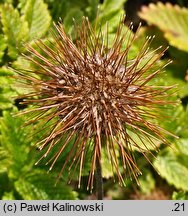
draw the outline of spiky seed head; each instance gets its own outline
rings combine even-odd
[[[155,139],[167,144],[166,135],[170,133],[158,126],[152,119],[159,118],[158,112],[158,108],[170,103],[168,99],[168,92],[172,87],[157,86],[151,85],[152,81],[163,69],[165,65],[156,64],[165,51],[160,48],[152,51],[148,48],[152,40],[151,36],[147,38],[134,58],[130,59],[130,51],[134,41],[137,36],[137,31],[134,35],[128,28],[125,32],[126,28],[121,20],[118,28],[112,43],[109,43],[108,24],[104,30],[99,26],[92,27],[87,18],[83,18],[82,26],[75,27],[76,39],[74,40],[66,34],[62,23],[54,24],[55,28],[53,35],[54,42],[50,45],[47,45],[40,40],[36,43],[38,48],[28,47],[28,51],[32,54],[25,57],[35,65],[30,73],[25,71],[19,71],[20,78],[26,81],[26,88],[32,88],[32,91],[28,94],[23,95],[26,104],[34,104],[35,108],[25,111],[24,113],[31,112],[35,113],[35,117],[30,122],[40,121],[53,123],[48,126],[48,133],[39,143],[39,149],[45,151],[39,161],[50,154],[55,147],[59,148],[49,160],[51,170],[62,153],[67,152],[66,158],[59,175],[59,179],[68,165],[70,173],[79,168],[79,186],[81,181],[82,171],[85,165],[85,159],[90,150],[91,160],[90,172],[88,180],[88,187],[92,188],[97,158],[100,162],[102,156],[101,151],[104,150],[108,156],[113,171],[119,180],[120,184],[124,183],[124,177],[122,173],[126,176],[132,175],[137,181],[137,176],[141,173],[134,158],[132,149],[137,148],[148,161],[146,150],[149,150],[148,143],[155,147]],[[145,148],[139,146],[130,133],[131,131],[140,140]],[[63,138],[64,142],[60,142]],[[123,167],[123,172],[120,167]]]

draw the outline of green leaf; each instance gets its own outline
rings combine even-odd
[[[8,167],[10,164],[9,155],[8,151],[4,148],[0,146],[0,174],[4,173],[8,171]],[[1,141],[1,136],[0,139]]]
[[[103,11],[101,11],[103,14],[104,16],[104,14],[108,15],[112,13],[113,14],[115,12],[119,11],[123,9],[123,5],[125,4],[126,0],[119,0],[115,1],[109,0],[104,0],[103,4],[101,6],[101,10]]]
[[[71,31],[73,31],[74,25],[73,18],[75,21],[75,23],[81,23],[82,18],[84,15],[82,11],[78,8],[71,8],[69,11],[69,12],[63,21],[66,32],[70,34],[74,32]]]
[[[1,139],[0,139],[2,147],[8,151],[10,155],[14,157],[16,161],[25,161],[25,156],[28,151],[29,146],[26,145],[30,142],[30,141],[26,139],[26,132],[25,128],[20,128],[23,123],[23,119],[20,117],[13,117],[8,111],[4,111],[3,113],[3,117],[0,122],[1,124]],[[19,146],[19,150],[18,148]]]
[[[188,138],[182,138],[176,141],[176,146],[180,153],[181,151],[181,154],[184,154],[188,156]]]
[[[3,117],[0,122],[0,129],[1,133],[0,138],[0,175],[2,176],[6,173],[8,177],[8,182],[11,183],[11,189],[16,190],[19,198],[26,199],[76,199],[77,195],[70,187],[60,182],[55,187],[56,178],[58,173],[53,170],[53,173],[47,174],[44,170],[34,167],[33,168],[34,160],[34,155],[30,152],[31,141],[28,136],[30,130],[32,130],[32,126],[25,127],[21,127],[24,122],[24,117],[19,117],[13,118],[8,111],[3,112]],[[13,199],[12,195],[11,197],[12,191],[7,193],[7,189],[3,189],[5,190],[0,190],[1,194],[3,193],[3,198],[8,198]],[[1,178],[2,185],[6,185],[6,182],[3,182]]]
[[[10,108],[14,105],[13,104],[9,99],[9,97],[8,99],[6,95],[8,94],[4,95],[6,94],[2,95],[0,95],[0,109],[2,110]]]
[[[44,200],[48,199],[57,200],[72,200],[77,198],[77,193],[72,190],[68,185],[61,183],[63,182],[58,182],[56,186],[55,187],[56,178],[52,173],[48,174],[45,172],[41,170],[35,170],[30,174],[24,177],[22,177],[17,181],[15,183],[15,187],[17,191],[23,198],[23,199],[30,200],[36,199],[34,200],[40,199]]]
[[[0,198],[1,200],[6,191],[10,191],[10,186],[8,181],[8,177],[6,172],[2,172],[2,174],[0,171],[0,186],[1,184],[0,191]],[[0,163],[2,162],[1,160]]]
[[[19,2],[17,7],[19,8],[19,9],[24,7],[24,6],[27,2],[27,0],[18,0],[18,2]]]
[[[182,66],[174,65],[175,64],[168,66],[166,69],[165,77],[164,81],[166,84],[167,85],[172,85],[177,84],[177,95],[181,96],[179,97],[182,98],[188,96],[188,85],[186,81],[184,80],[186,79],[182,79],[181,74],[183,72],[185,72],[179,68]]]
[[[16,61],[15,60],[12,64],[12,68],[16,69],[17,70],[24,70],[22,69],[27,70],[31,70],[31,64],[27,59],[22,56],[19,56]]]
[[[182,191],[176,192],[177,191],[173,192],[172,199],[175,200],[188,200],[188,193],[186,193]]]
[[[60,4],[58,1],[58,4],[56,3],[57,1],[49,0],[44,1],[48,4],[48,8],[50,8],[50,13],[53,18],[53,21],[57,22],[59,19],[60,18],[64,19],[64,18],[69,11],[72,7],[71,5],[72,1],[62,0],[61,0]],[[26,1],[24,0],[19,0],[22,1]],[[77,1],[78,3],[81,1]],[[75,4],[74,5],[75,7]]]
[[[172,116],[169,119],[169,121],[163,121],[162,124],[163,127],[180,137],[183,138],[187,139],[188,137],[188,105],[185,109],[180,103],[179,105],[170,110],[169,116]],[[178,142],[178,140],[175,141]]]
[[[28,155],[30,149],[31,141],[28,137],[29,132],[31,129],[31,127],[27,127],[21,128],[21,124],[22,126],[24,122],[24,119],[20,117],[15,117],[17,118],[12,117],[8,111],[4,111],[3,113],[3,117],[0,121],[0,129],[1,133],[0,137],[1,151],[0,157],[1,156],[0,170],[2,170],[6,167],[7,173],[8,171],[9,178],[15,179],[19,176],[21,172],[24,172],[24,170],[31,166],[32,162],[31,158],[30,161]]]
[[[5,192],[3,195],[2,200],[15,200],[15,198],[13,192],[13,191],[9,192]]]
[[[28,28],[28,24],[20,15],[17,9],[14,9],[12,5],[8,4],[5,4],[1,9],[1,21],[3,26],[2,28],[5,35],[5,38],[7,42],[8,46],[8,54],[12,59],[16,59],[18,54],[18,50],[20,51],[22,50],[20,50],[23,44],[23,42],[27,41],[28,37],[29,30]]]
[[[136,41],[138,45],[144,42],[145,42],[145,41],[147,37],[151,37],[155,36],[155,37],[151,42],[150,46],[152,49],[156,49],[160,47],[159,46],[167,47],[168,46],[168,42],[164,37],[163,32],[160,31],[157,27],[153,26],[141,26],[139,31],[138,34],[138,38],[137,36]]]
[[[45,35],[49,28],[51,23],[51,17],[47,8],[47,6],[44,2],[43,0],[28,0],[25,4],[21,4],[21,12],[23,13],[23,17],[25,21],[27,21],[29,29],[29,36],[30,40],[34,38],[36,38],[34,39],[40,38]]]
[[[15,92],[13,90],[11,86],[12,82],[12,80],[11,78],[6,76],[6,75],[11,74],[11,71],[4,67],[2,68],[0,68],[0,108],[1,110],[10,108],[12,107],[14,102],[13,97],[14,95],[15,97]]]
[[[139,178],[140,188],[142,192],[142,193],[146,194],[150,194],[151,192],[155,187],[155,181],[151,173],[151,172],[148,171],[150,170],[146,170],[146,172]]]
[[[99,3],[99,0],[88,0],[89,5],[86,9],[88,16],[90,20],[94,20],[96,18],[97,14],[98,7]]]
[[[9,76],[13,75],[13,72],[5,66],[1,67],[0,68],[0,77],[5,76]]]
[[[6,40],[4,36],[5,35],[0,34],[0,63],[2,60],[2,58],[4,54],[4,52],[7,46]]]
[[[152,136],[147,135],[149,136],[147,137],[143,136],[142,134],[137,131],[135,131],[127,130],[127,134],[131,137],[131,139],[130,143],[132,147],[131,147],[133,151],[140,151],[142,148],[142,151],[150,151],[154,150],[155,151],[157,147],[159,147],[161,143],[161,141],[160,141],[156,138]],[[134,142],[132,141],[133,139],[134,141]],[[136,142],[136,146],[135,144]]]
[[[103,178],[107,178],[107,179],[113,176],[114,175],[113,172],[111,162],[110,164],[108,156],[106,152],[106,151],[107,150],[102,148],[102,158],[101,156],[102,160],[101,162],[102,170],[102,174]]]
[[[165,4],[164,4],[160,2],[156,4],[150,4],[147,8],[146,6],[142,8],[142,10],[139,14],[141,18],[147,21],[147,22],[156,26],[161,30],[163,31],[166,38],[172,46],[174,46],[178,48],[187,52],[188,52],[188,9],[186,8],[181,8],[177,5],[174,6],[169,3]]]
[[[179,137],[188,137],[188,126],[187,128],[188,122],[188,113],[182,105],[183,104],[175,104],[177,105],[172,107],[172,106],[167,109],[165,109],[166,112],[164,118],[166,119],[161,121],[160,122],[160,126],[175,135]],[[172,138],[174,137],[168,136],[170,142],[170,139],[173,143],[178,139]]]
[[[109,25],[109,32],[113,32],[116,27],[117,29],[118,23],[119,25],[120,18],[124,13],[123,7],[126,1],[127,0],[119,0],[115,1],[109,0],[104,0],[103,5],[102,3],[99,9],[99,22],[102,25],[106,24],[107,21]]]
[[[177,189],[181,189],[187,191],[188,191],[188,180],[187,182],[188,176],[188,165],[187,167],[188,161],[188,157],[186,158],[187,160],[183,161],[181,157],[179,158],[177,154],[175,154],[171,149],[171,152],[168,148],[168,151],[162,151],[160,155],[159,154],[154,162],[154,166],[157,170],[161,176],[167,180],[169,184],[174,185]]]

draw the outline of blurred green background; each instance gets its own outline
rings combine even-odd
[[[108,0],[101,1],[97,0],[63,0],[59,1],[55,0],[0,0],[0,199],[7,200],[19,199],[96,199],[95,193],[91,194],[86,190],[85,186],[87,179],[88,170],[85,170],[81,188],[77,189],[77,182],[76,177],[69,186],[66,182],[66,173],[64,173],[61,181],[55,186],[56,178],[63,163],[63,157],[51,172],[47,173],[48,167],[41,162],[36,167],[34,164],[39,156],[37,149],[33,147],[40,135],[39,133],[33,138],[31,134],[35,131],[35,125],[30,125],[23,128],[23,124],[26,120],[24,116],[13,117],[13,114],[28,107],[19,104],[20,100],[14,99],[25,90],[15,85],[11,77],[15,73],[9,68],[30,68],[29,63],[22,58],[21,53],[28,54],[24,45],[26,43],[33,44],[33,41],[40,38],[45,41],[51,39],[50,30],[53,25],[53,21],[57,22],[61,18],[67,32],[74,36],[73,19],[79,24],[83,16],[87,16],[91,22],[94,22],[98,10],[100,23],[103,25],[107,20],[109,24],[109,33],[113,35],[115,34],[121,15],[126,13],[126,25],[133,21],[135,28],[142,22],[142,26],[137,39],[131,49],[132,54],[139,52],[139,43],[144,40],[146,36],[155,35],[155,39],[150,48],[155,48],[161,45],[170,47],[161,61],[164,62],[171,58],[174,62],[167,67],[164,74],[155,81],[163,85],[171,85],[178,84],[177,94],[182,103],[168,111],[170,114],[170,118],[166,123],[161,122],[161,126],[179,136],[179,139],[169,138],[172,148],[167,147],[161,144],[159,153],[155,154],[157,158],[151,158],[153,166],[147,163],[143,157],[139,152],[135,152],[139,167],[144,174],[139,178],[140,182],[140,186],[129,179],[126,180],[126,187],[120,187],[118,183],[114,183],[107,159],[102,162],[103,170],[105,199],[188,199],[188,86],[188,2],[185,0],[170,1]]]

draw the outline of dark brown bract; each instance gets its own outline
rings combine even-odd
[[[162,48],[150,51],[149,46],[151,42],[152,38],[147,38],[134,58],[130,60],[130,51],[134,41],[137,36],[137,31],[134,35],[128,28],[125,32],[126,28],[121,20],[113,41],[113,43],[109,43],[108,32],[108,26],[103,30],[98,26],[92,27],[87,18],[83,18],[83,24],[79,27],[75,27],[77,32],[76,39],[72,40],[65,32],[62,24],[55,25],[55,31],[53,35],[54,42],[50,47],[41,41],[36,42],[38,47],[36,50],[29,45],[28,50],[32,55],[25,57],[38,67],[38,69],[33,68],[32,73],[23,72],[19,72],[21,78],[27,81],[26,87],[33,89],[29,94],[24,95],[26,104],[34,104],[35,108],[24,112],[36,112],[35,118],[30,122],[40,121],[49,122],[53,122],[49,127],[48,133],[39,143],[39,149],[45,152],[41,159],[48,156],[53,149],[58,146],[58,150],[54,154],[49,160],[51,170],[62,153],[67,152],[66,159],[62,166],[59,176],[60,177],[68,165],[70,174],[79,168],[79,186],[81,181],[82,171],[85,165],[85,158],[90,154],[90,172],[88,182],[88,187],[92,188],[96,164],[96,160],[101,161],[102,153],[102,147],[108,156],[114,174],[118,179],[121,184],[125,182],[123,173],[127,176],[133,175],[137,181],[137,175],[141,173],[136,164],[133,154],[133,148],[139,150],[148,161],[147,150],[149,150],[148,142],[151,146],[155,146],[155,140],[165,143],[167,144],[166,135],[170,133],[159,127],[153,120],[159,118],[158,108],[169,103],[167,91],[173,87],[153,86],[151,81],[162,71],[165,65],[156,64],[166,50],[158,51]],[[143,144],[143,148],[134,140],[134,136]]]

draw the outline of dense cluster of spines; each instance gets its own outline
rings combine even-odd
[[[87,18],[83,18],[82,26],[75,28],[76,36],[75,40],[71,39],[66,33],[62,24],[55,25],[55,31],[53,35],[54,40],[53,44],[47,45],[40,40],[36,42],[38,49],[28,46],[28,51],[32,54],[25,57],[37,66],[31,72],[20,71],[18,72],[21,79],[26,81],[26,86],[31,87],[33,91],[23,96],[26,104],[34,104],[35,108],[25,111],[24,113],[31,112],[37,114],[30,122],[42,121],[48,123],[52,121],[53,123],[49,125],[48,134],[38,143],[39,149],[45,151],[43,155],[37,163],[51,152],[53,148],[59,145],[59,149],[47,163],[51,163],[50,170],[52,169],[59,157],[69,145],[70,141],[73,143],[62,166],[59,176],[60,178],[67,165],[71,174],[77,169],[79,169],[79,187],[81,181],[82,171],[84,167],[85,158],[88,151],[92,152],[90,173],[87,187],[92,189],[97,160],[101,162],[101,150],[103,147],[107,154],[114,173],[117,177],[121,185],[124,181],[123,173],[127,176],[133,175],[137,181],[137,175],[141,173],[137,165],[133,155],[133,148],[137,148],[148,161],[146,150],[150,148],[144,143],[146,141],[155,147],[154,140],[159,140],[164,143],[167,143],[166,136],[169,133],[151,121],[158,117],[158,107],[163,106],[169,103],[167,91],[173,87],[157,86],[153,86],[151,82],[163,69],[165,65],[156,66],[157,62],[166,51],[159,48],[151,51],[149,48],[152,38],[148,37],[141,47],[137,55],[131,60],[129,56],[132,45],[138,33],[133,34],[128,28],[126,31],[123,23],[121,20],[112,44],[109,44],[108,31],[108,26],[103,31],[99,26],[92,27]],[[134,140],[128,131],[132,131],[143,144],[144,148],[140,147]],[[64,143],[60,142],[66,135],[66,139]],[[120,171],[121,166],[124,172]]]

